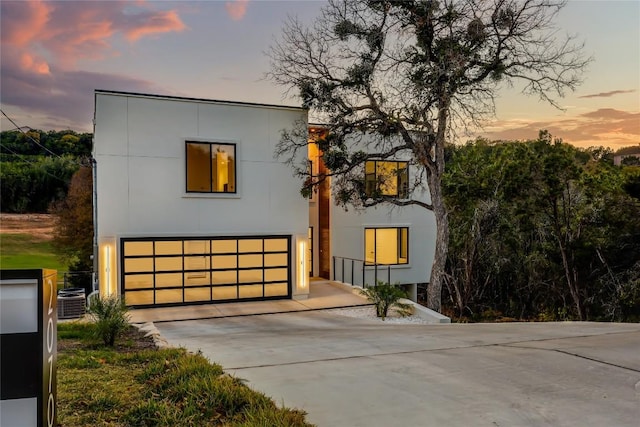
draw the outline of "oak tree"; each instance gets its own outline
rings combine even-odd
[[[419,206],[434,214],[437,230],[436,246],[427,298],[427,306],[439,311],[449,237],[448,213],[441,189],[441,182],[445,167],[445,144],[454,141],[456,133],[480,124],[495,112],[494,102],[500,86],[522,80],[525,92],[557,106],[555,99],[580,84],[580,75],[589,61],[582,53],[582,45],[571,36],[562,36],[553,21],[566,2],[551,0],[426,0],[402,1],[378,0],[330,0],[314,23],[307,26],[294,17],[286,22],[280,37],[269,50],[272,65],[269,77],[276,82],[298,92],[304,106],[312,110],[326,126],[327,133],[317,141],[330,174],[316,177],[309,175],[306,165],[294,165],[308,192],[329,177],[336,202],[341,205],[364,208],[379,204],[402,206]],[[370,159],[393,159],[404,154],[410,156],[418,174],[405,199],[364,191],[364,164]],[[306,153],[308,141],[306,125],[302,123],[299,128],[283,132],[278,151],[294,164],[299,149]],[[418,197],[426,188],[430,199]]]

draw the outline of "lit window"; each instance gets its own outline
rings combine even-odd
[[[365,228],[365,260],[367,264],[408,264],[408,227],[394,227],[392,228]]]
[[[236,173],[235,144],[208,143],[206,142],[193,142],[187,141],[186,146],[186,191],[200,193],[236,193]]]
[[[399,161],[367,161],[365,165],[365,192],[368,197],[393,196],[400,198],[406,198],[408,191],[408,163]]]

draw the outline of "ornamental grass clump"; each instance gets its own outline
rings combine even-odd
[[[376,309],[376,315],[384,321],[388,314],[389,309],[393,308],[397,313],[403,317],[405,317],[411,314],[411,305],[399,302],[400,299],[407,298],[406,292],[400,288],[398,284],[392,284],[380,281],[378,281],[377,285],[373,287],[366,287],[360,291],[367,299],[373,303]]]
[[[129,318],[128,309],[122,300],[118,297],[104,297],[98,296],[91,299],[91,302],[87,311],[94,321],[93,334],[96,339],[102,340],[105,346],[113,347],[117,338],[129,327]]]

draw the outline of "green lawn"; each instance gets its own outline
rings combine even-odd
[[[131,327],[113,348],[103,346],[91,338],[92,325],[78,322],[58,323],[58,363],[57,379],[58,401],[58,421],[60,426],[149,427],[207,427],[212,426],[241,427],[313,427],[305,421],[305,413],[298,410],[279,407],[274,401],[262,393],[252,390],[239,378],[225,374],[220,365],[212,364],[200,354],[190,354],[184,349],[155,349],[141,333]]]
[[[43,268],[54,269],[60,272],[67,271],[67,266],[59,260],[53,249],[51,241],[40,239],[28,234],[8,234],[2,233],[0,236],[0,268],[5,269],[38,269]]]

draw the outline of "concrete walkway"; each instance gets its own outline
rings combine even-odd
[[[320,426],[556,426],[604,426],[637,427],[640,419],[640,324],[572,323],[451,324],[447,325],[391,325],[372,320],[347,318],[322,311],[161,323],[156,326],[171,344],[201,351],[211,360],[222,364],[226,371],[248,380],[251,387],[263,391],[277,402],[307,411],[309,421]]]
[[[131,323],[161,322],[229,317],[263,314],[285,313],[343,307],[361,306],[370,304],[365,298],[348,290],[336,283],[324,280],[312,280],[310,284],[310,292],[307,299],[299,300],[277,300],[194,305],[186,306],[133,309],[129,312]]]

